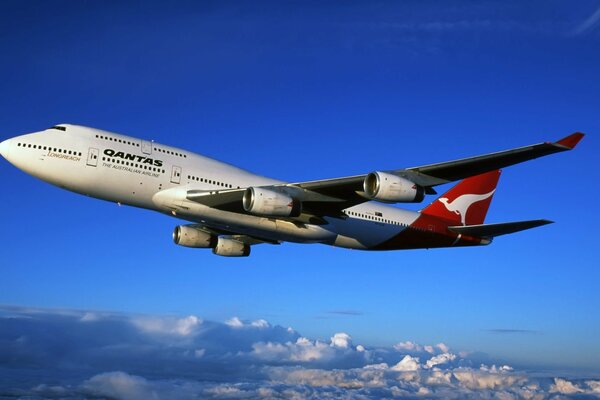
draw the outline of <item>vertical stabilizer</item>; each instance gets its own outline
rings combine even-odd
[[[467,178],[461,181],[421,211],[421,213],[445,219],[457,225],[474,225],[483,223],[497,185],[501,171],[495,170],[483,174]]]

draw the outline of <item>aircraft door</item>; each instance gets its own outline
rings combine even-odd
[[[178,166],[173,166],[172,169],[171,178],[171,182],[174,183],[179,184],[180,182],[182,169]]]
[[[99,150],[95,148],[89,148],[87,160],[87,165],[96,167],[98,162]]]
[[[141,143],[142,152],[145,154],[152,154],[152,142],[142,140]]]

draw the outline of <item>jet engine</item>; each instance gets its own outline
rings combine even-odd
[[[229,257],[244,257],[249,256],[250,252],[250,246],[246,244],[233,239],[219,237],[217,241],[216,245],[213,249],[213,254]]]
[[[424,198],[425,192],[424,188],[419,186],[413,182],[399,176],[388,173],[376,171],[368,174],[364,181],[363,186],[366,197],[375,200],[382,202],[394,203],[399,202],[421,202]]]
[[[217,243],[217,238],[209,233],[195,228],[191,226],[182,225],[184,226],[177,226],[173,233],[173,240],[178,245],[195,248],[214,248]]]
[[[300,215],[302,210],[301,202],[296,200],[287,194],[272,190],[258,187],[248,187],[245,191],[243,197],[243,207],[245,211],[257,215],[271,217],[296,217]]]

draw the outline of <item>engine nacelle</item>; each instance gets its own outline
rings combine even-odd
[[[217,241],[216,245],[213,249],[213,254],[229,257],[244,257],[249,256],[250,252],[250,246],[246,244],[233,239],[219,237]]]
[[[296,217],[300,215],[302,211],[301,202],[296,200],[287,194],[272,190],[258,187],[248,187],[245,191],[243,197],[243,207],[245,211],[257,215],[272,217]]]
[[[373,200],[392,203],[401,202],[421,202],[424,198],[425,192],[424,188],[404,178],[388,173],[376,171],[368,174],[365,179],[363,185],[364,191],[367,197]]]
[[[187,226],[177,226],[173,233],[173,240],[178,245],[195,248],[214,248],[217,243],[217,237],[209,233],[195,228],[191,226]]]

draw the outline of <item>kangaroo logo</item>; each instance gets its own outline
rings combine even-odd
[[[461,218],[461,223],[464,227],[468,209],[475,203],[487,199],[492,196],[495,191],[495,189],[490,192],[486,194],[477,195],[475,194],[465,194],[458,197],[451,202],[448,202],[448,198],[439,198],[439,201],[445,206],[447,210],[460,216]]]

